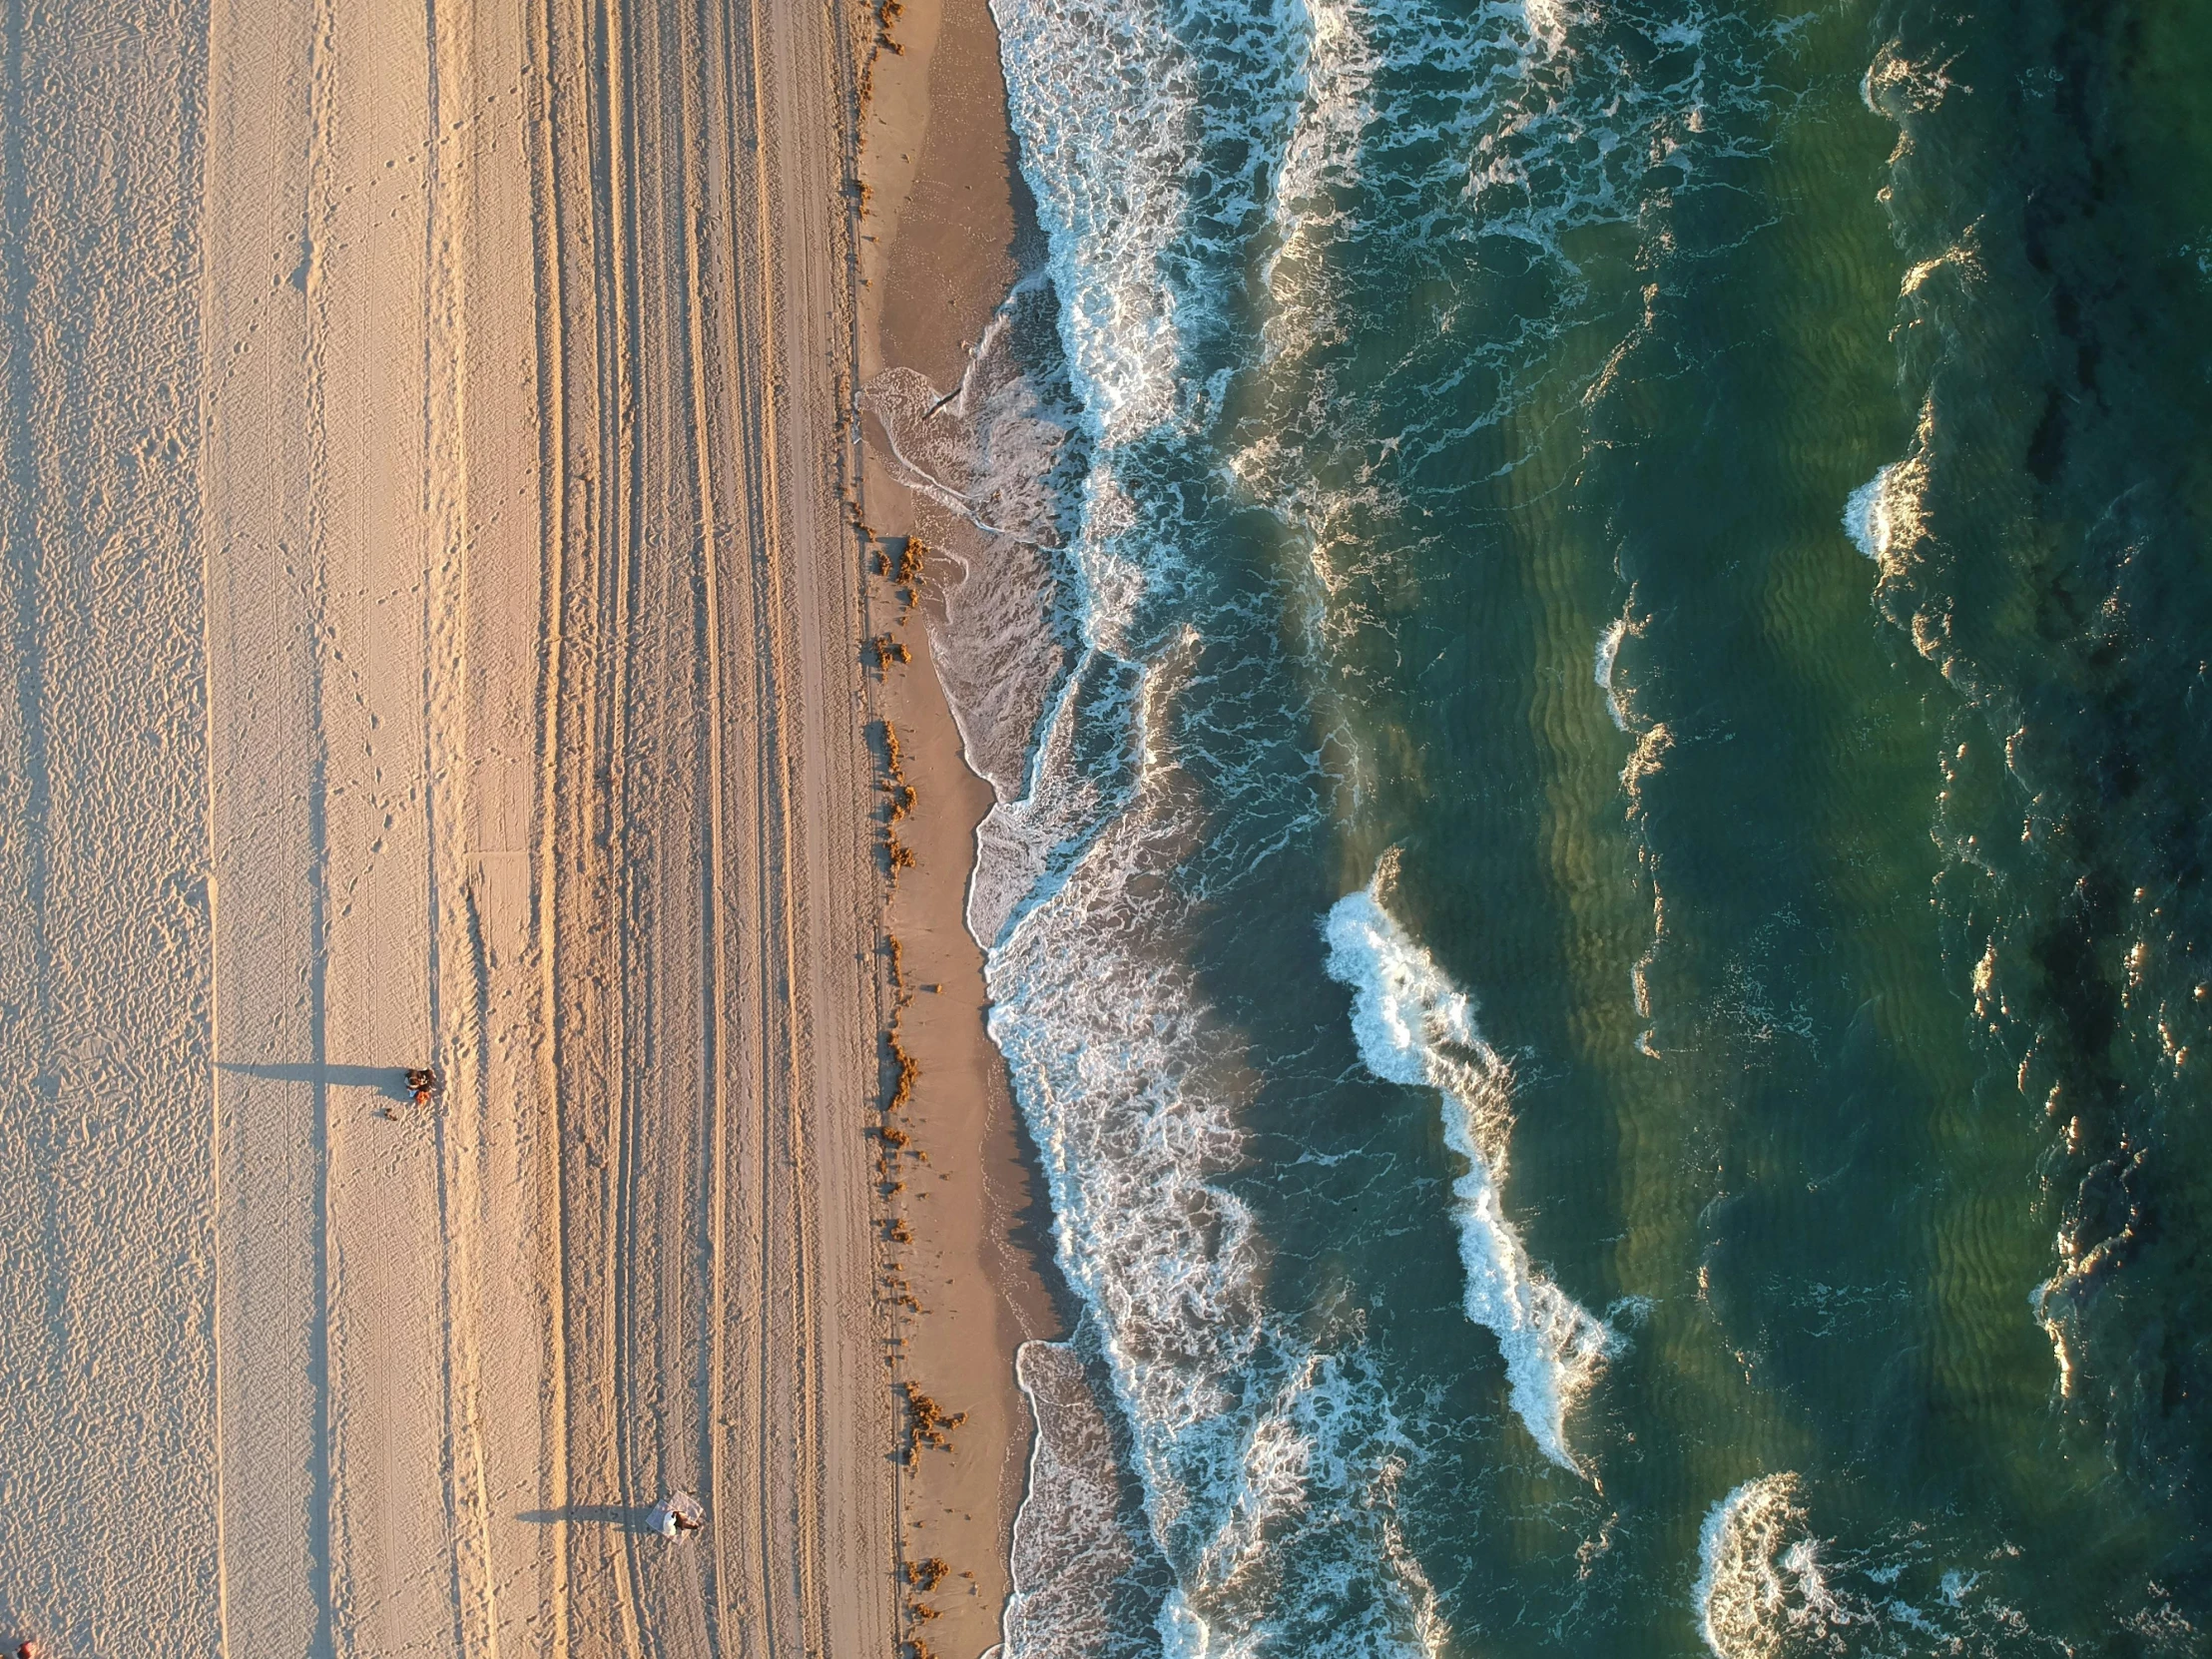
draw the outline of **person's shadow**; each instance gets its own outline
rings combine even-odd
[[[301,1063],[295,1064],[250,1064],[219,1061],[217,1069],[248,1077],[278,1082],[317,1084],[327,1088],[362,1088],[395,1102],[410,1102],[413,1095],[406,1082],[406,1068]]]
[[[627,1531],[644,1532],[649,1508],[606,1504],[574,1504],[558,1508],[520,1511],[515,1518],[526,1523],[551,1524],[562,1522],[613,1525]]]

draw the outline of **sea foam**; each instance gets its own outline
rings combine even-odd
[[[1813,1522],[1811,1484],[1797,1472],[1781,1471],[1746,1480],[1711,1505],[1700,1529],[1698,1575],[1690,1596],[1698,1634],[1714,1659],[1793,1659],[1796,1655],[1940,1653],[1987,1656],[2059,1656],[2075,1651],[2063,1641],[2038,1631],[1987,1582],[1985,1569],[2019,1554],[2007,1543],[1990,1550],[1982,1537],[1972,1544],[1976,1566],[1950,1565],[1944,1557],[1961,1539],[1944,1537],[1942,1522],[1902,1521],[1886,1524],[1879,1535],[1854,1547],[1822,1535]]]
[[[1154,1543],[1177,1579],[1161,1616],[1183,1647],[1217,1658],[1278,1651],[1284,1626],[1333,1616],[1340,1653],[1393,1656],[1427,1651],[1437,1615],[1417,1563],[1395,1541],[1395,1478],[1420,1450],[1399,1424],[1386,1382],[1360,1357],[1357,1328],[1318,1336],[1270,1311],[1263,1293],[1264,1248],[1250,1211],[1219,1178],[1247,1156],[1238,1115],[1253,1067],[1190,969],[1189,905],[1141,880],[1198,835],[1191,794],[1165,743],[1142,738],[1132,799],[1090,837],[1058,886],[1011,924],[989,954],[992,1035],[1006,1055],[1050,1190],[1060,1264],[1083,1302],[1127,1423]],[[1066,1554],[1049,1536],[1061,1494],[1034,1486],[1023,1510],[1028,1546],[1040,1560]],[[1060,1640],[1040,1601],[1007,1656],[1058,1654]],[[1149,726],[1176,691],[1172,661],[1155,672],[1140,694]],[[1076,1533],[1095,1528],[1095,1503],[1069,1516]]]
[[[1178,548],[1173,515],[1138,506],[1144,461],[1188,427],[1187,328],[1206,324],[1205,270],[1192,227],[1221,215],[1198,200],[1212,186],[1199,162],[1209,118],[1198,57],[1169,7],[1088,0],[995,0],[1009,103],[1046,242],[1067,372],[1091,451],[1063,567],[1074,659],[1038,712],[1029,761],[981,826],[967,919],[988,953],[992,1035],[1005,1055],[1050,1188],[1058,1258],[1079,1298],[1126,1423],[1153,1541],[1175,1576],[1162,1612],[1180,1645],[1217,1655],[1257,1650],[1275,1606],[1247,1571],[1250,1541],[1297,1529],[1303,1483],[1266,1475],[1304,1464],[1303,1437],[1268,1408],[1272,1380],[1302,1364],[1302,1346],[1272,1327],[1260,1291],[1252,1216],[1215,1177],[1241,1160],[1234,1034],[1222,1028],[1191,970],[1186,917],[1156,879],[1204,841],[1161,715],[1203,634],[1188,608],[1174,618]],[[1032,1486],[1019,1525],[1028,1559],[1065,1559],[1097,1525],[1096,1504],[1067,1507],[1052,1488]],[[1009,1659],[1095,1644],[1087,1612],[1031,1596],[1007,1629]]]
[[[1924,513],[1930,478],[1928,457],[1936,417],[1932,398],[1924,401],[1912,448],[1904,458],[1886,465],[1847,497],[1842,520],[1846,533],[1860,552],[1892,574],[1926,536]]]
[[[1036,1423],[1025,1501],[1014,1524],[1010,1558],[1011,1591],[1003,1617],[1000,1659],[1047,1655],[1057,1659],[1137,1659],[1143,1640],[1120,1614],[1142,1566],[1146,1540],[1133,1534],[1123,1510],[1111,1424],[1093,1394],[1081,1354],[1074,1345],[1031,1341],[1017,1351],[1015,1372]]]
[[[1614,674],[1621,645],[1630,632],[1629,620],[1625,615],[1614,620],[1598,637],[1594,653],[1593,676],[1595,683],[1605,694],[1608,714],[1616,728],[1625,733],[1631,730],[1621,698],[1614,685]]]
[[[1791,1630],[1824,1623],[1834,1603],[1821,1568],[1818,1542],[1811,1537],[1795,1473],[1782,1472],[1744,1482],[1712,1505],[1700,1530],[1700,1572],[1691,1596],[1701,1638],[1716,1659],[1770,1659],[1781,1652]]]
[[[891,367],[863,388],[860,405],[882,423],[893,468],[902,481],[957,522],[952,536],[927,535],[933,605],[922,612],[931,635],[932,660],[960,733],[966,761],[1003,802],[1025,791],[1039,726],[1069,671],[1076,643],[1068,540],[1088,462],[1086,435],[1066,380],[1050,282],[1035,276],[1016,284],[984,329],[955,388],[945,394],[911,368]]]
[[[1468,1318],[1497,1337],[1506,1368],[1513,1408],[1546,1456],[1564,1468],[1582,1472],[1567,1441],[1566,1416],[1600,1374],[1616,1339],[1610,1327],[1560,1290],[1532,1264],[1519,1234],[1504,1215],[1501,1190],[1510,1125],[1511,1069],[1476,1031],[1471,1000],[1382,906],[1373,884],[1340,900],[1326,918],[1329,974],[1354,988],[1353,1025],[1363,1061],[1388,1082],[1435,1088],[1441,1097],[1446,1143],[1468,1164],[1453,1186]]]
[[[1897,463],[1892,463],[1880,469],[1873,478],[1850,493],[1844,509],[1843,524],[1848,536],[1863,556],[1880,563],[1890,542],[1892,533],[1886,492]]]
[[[1317,1333],[1305,1311],[1268,1307],[1265,1240],[1228,1177],[1249,1154],[1239,1116],[1270,1069],[1208,1000],[1194,907],[1247,900],[1278,850],[1311,841],[1326,821],[1301,677],[1268,660],[1281,635],[1240,596],[1208,596],[1207,541],[1229,504],[1208,495],[1218,482],[1313,529],[1314,567],[1360,568],[1363,514],[1395,512],[1391,498],[1318,484],[1366,471],[1320,453],[1348,418],[1328,350],[1359,319],[1339,278],[1345,251],[1386,236],[1433,276],[1484,238],[1556,251],[1575,226],[1634,217],[1652,172],[1683,178],[1714,87],[1702,49],[1669,52],[1697,82],[1638,94],[1631,55],[1581,64],[1571,37],[1600,34],[1591,8],[1568,1],[1459,11],[1414,0],[1298,0],[1263,8],[1201,0],[992,0],[1022,164],[1049,247],[1048,276],[1088,459],[1058,568],[1069,655],[1035,700],[962,730],[1015,733],[1036,709],[1026,765],[991,768],[1000,797],[980,830],[968,924],[987,949],[992,1023],[1050,1186],[1058,1253],[1110,1374],[1152,1534],[1174,1577],[1150,1637],[1174,1654],[1311,1652],[1320,1632],[1333,1656],[1425,1654],[1445,1641],[1434,1595],[1397,1522],[1398,1476],[1423,1455],[1354,1321]],[[1472,1316],[1500,1334],[1518,1407],[1548,1455],[1571,1467],[1563,1421],[1601,1360],[1608,1332],[1534,1271],[1499,1206],[1503,1133],[1486,1141],[1482,1089],[1445,1083],[1447,1131],[1470,1166],[1457,1191]],[[1438,376],[1427,425],[1360,440],[1413,465],[1456,442],[1466,348],[1437,328],[1413,371]],[[1539,352],[1515,343],[1534,317],[1483,356],[1489,421],[1519,401]],[[1027,1515],[1026,1545],[1052,1559],[1048,1503]],[[1277,385],[1248,400],[1233,383],[1273,358]],[[1260,407],[1269,437],[1226,430],[1233,407]],[[1055,1652],[1042,1600],[1020,1648]],[[1462,1057],[1430,1044],[1438,1076]]]

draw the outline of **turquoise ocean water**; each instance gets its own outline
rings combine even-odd
[[[995,0],[1015,124],[1050,259],[1008,309],[964,403],[1035,603],[946,623],[973,685],[996,683],[994,782],[969,920],[988,949],[993,1026],[1040,1153],[1080,1329],[1067,1348],[1024,1355],[1046,1430],[1018,1548],[1007,1655],[2161,1654],[2211,1652],[2212,1123],[2212,572],[2206,538],[2212,314],[2212,13],[2177,3],[1681,0]]]

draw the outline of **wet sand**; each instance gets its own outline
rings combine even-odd
[[[910,1103],[886,1120],[910,1142],[891,1156],[881,1255],[894,1328],[889,1374],[965,1421],[947,1432],[950,1448],[923,1448],[900,1483],[903,1555],[927,1583],[938,1561],[946,1572],[933,1590],[908,1588],[909,1632],[943,1659],[984,1653],[1000,1638],[1012,1523],[1025,1489],[1034,1426],[1013,1373],[1019,1343],[1060,1333],[1049,1284],[1050,1231],[1039,1180],[1022,1140],[1001,1057],[986,1035],[981,953],[963,923],[976,827],[991,804],[990,788],[969,769],[933,663],[926,618],[970,527],[904,486],[884,459],[882,427],[868,419],[862,513],[889,561],[915,536],[928,550],[917,592],[880,575],[870,587],[870,627],[906,650],[882,664],[875,706],[898,740],[900,770],[916,800],[885,831],[911,854],[885,912],[886,938],[897,941],[896,1048],[916,1064]],[[861,168],[868,208],[861,220],[860,367],[863,386],[889,367],[917,370],[942,392],[955,388],[986,322],[1036,250],[1013,154],[994,26],[984,0],[919,0],[904,7],[870,66]]]

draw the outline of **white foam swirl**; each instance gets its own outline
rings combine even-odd
[[[1712,1505],[1700,1530],[1700,1574],[1692,1595],[1701,1639],[1717,1659],[1768,1659],[1779,1651],[1791,1627],[1822,1621],[1832,1600],[1820,1568],[1818,1544],[1807,1531],[1807,1516],[1798,1503],[1798,1476],[1784,1471],[1744,1482]]]
[[[1341,1653],[1385,1655],[1428,1652],[1440,1625],[1418,1564],[1395,1541],[1394,1480],[1417,1450],[1396,1423],[1386,1385],[1371,1368],[1268,1313],[1253,1215],[1216,1177],[1246,1155],[1234,1110],[1249,1092],[1250,1063],[1188,966],[1190,915],[1168,894],[1131,902],[1148,873],[1175,865],[1202,830],[1186,780],[1147,732],[1173,687],[1173,660],[1146,675],[1136,748],[1143,758],[1133,799],[1090,839],[1057,888],[1013,922],[990,953],[991,1033],[1008,1058],[1049,1186],[1062,1266],[1092,1314],[1131,1432],[1155,1539],[1178,1575],[1161,1631],[1212,1658],[1272,1652],[1275,1621],[1332,1594],[1361,1611],[1340,1623]],[[1042,1616],[1030,1641],[1007,1655],[1058,1653]],[[1285,1563],[1320,1558],[1334,1577],[1301,1582]]]
[[[1061,1260],[1096,1329],[1128,1426],[1153,1534],[1176,1579],[1156,1633],[1166,1652],[1229,1655],[1311,1650],[1289,1630],[1327,1628],[1332,1655],[1426,1653],[1443,1641],[1433,1593],[1395,1532],[1395,1474],[1418,1450],[1395,1426],[1388,1377],[1361,1360],[1357,1330],[1324,1333],[1269,1309],[1254,1216],[1221,1177],[1246,1155],[1239,1114],[1266,1068],[1208,1002],[1187,907],[1312,831],[1320,813],[1279,799],[1305,757],[1283,741],[1304,720],[1267,664],[1250,707],[1237,704],[1207,654],[1245,651],[1254,617],[1210,613],[1192,571],[1218,465],[1244,438],[1223,425],[1254,344],[1280,358],[1250,457],[1249,492],[1312,531],[1317,571],[1361,569],[1359,511],[1391,504],[1340,486],[1365,466],[1322,466],[1315,444],[1348,423],[1325,346],[1354,322],[1340,272],[1356,239],[1396,234],[1445,283],[1480,236],[1556,252],[1565,230],[1632,212],[1653,169],[1687,173],[1681,143],[1645,144],[1652,124],[1611,114],[1636,91],[1630,59],[1593,61],[1585,86],[1569,35],[1597,33],[1574,0],[1457,10],[1422,0],[1292,0],[1259,9],[1215,0],[992,0],[1023,168],[1035,196],[1091,466],[1065,550],[1071,665],[1041,706],[1030,762],[980,830],[969,926],[988,948],[993,1034],[1008,1060],[1049,1181]],[[1572,1467],[1563,1427],[1573,1398],[1597,1371],[1608,1332],[1534,1270],[1501,1209],[1502,1133],[1485,1142],[1486,1077],[1501,1112],[1508,1073],[1486,1050],[1431,1044],[1453,1144],[1469,1162],[1456,1191],[1471,1317],[1500,1334],[1516,1405],[1548,1456]],[[1433,455],[1461,424],[1461,371],[1427,353],[1410,372],[1437,372],[1426,429],[1387,434],[1390,454]],[[1487,420],[1515,401],[1531,352],[1516,321],[1481,369]],[[1689,80],[1660,92],[1669,132],[1692,133],[1707,100],[1703,52],[1683,52]],[[1178,683],[1208,685],[1183,735],[1165,718]],[[1418,80],[1423,90],[1383,108],[1391,76]],[[1431,338],[1462,357],[1445,315]],[[1054,1651],[1040,1616],[1032,1649]]]
[[[1026,1498],[1015,1521],[1010,1552],[1011,1593],[1004,1611],[999,1659],[1049,1654],[1054,1659],[1105,1659],[1120,1647],[1113,1623],[1114,1584],[1136,1564],[1137,1550],[1123,1523],[1109,1423],[1091,1393],[1080,1357],[1072,1345],[1030,1341],[1016,1352],[1016,1376],[1036,1421]]]
[[[1629,618],[1625,614],[1609,623],[1596,640],[1593,664],[1594,683],[1605,692],[1609,716],[1616,729],[1625,733],[1631,730],[1622,699],[1614,684],[1614,676],[1620,647],[1631,631]]]
[[[1103,440],[1122,443],[1170,416],[1174,407],[1179,345],[1174,299],[1165,280],[1163,254],[1184,226],[1196,147],[1199,93],[1166,11],[1153,5],[1108,5],[1089,0],[999,0],[995,5],[1010,106],[1024,145],[1024,171],[1036,190],[1038,214],[1052,251],[1052,276],[1060,287],[1075,387]]]

